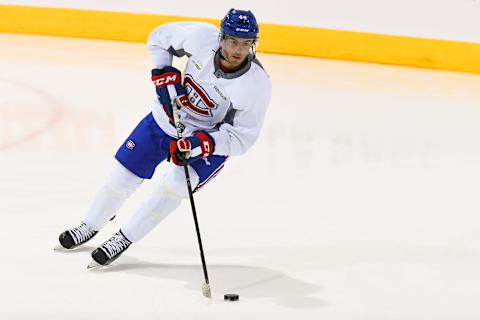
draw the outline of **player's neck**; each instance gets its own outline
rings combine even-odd
[[[247,62],[248,59],[246,57],[243,61],[243,62],[237,65],[232,65],[220,52],[220,57],[219,66],[222,71],[227,73],[231,73],[239,70],[244,67]]]
[[[232,73],[239,70],[240,69],[246,64],[247,60],[246,58],[241,64],[240,64],[236,66],[232,66],[223,56],[221,56],[219,62],[219,66],[222,71],[226,73]]]
[[[219,65],[220,69],[224,72],[229,73],[236,72],[234,71],[238,70],[238,66],[236,67],[231,66],[224,58],[220,58]]]

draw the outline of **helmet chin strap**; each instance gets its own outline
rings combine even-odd
[[[253,55],[252,59],[253,61],[256,57],[256,41],[257,41],[256,39],[252,45],[251,52],[252,50],[252,57]]]
[[[221,59],[223,59],[229,63],[232,63],[228,60],[229,59],[222,54],[222,49],[220,47],[219,54]]]
[[[219,51],[220,61],[223,59],[224,60],[230,64],[231,66],[231,63],[227,57],[222,54],[222,51],[220,47]],[[220,63],[220,68],[225,72],[231,72],[230,69],[230,67],[222,66],[221,61]]]

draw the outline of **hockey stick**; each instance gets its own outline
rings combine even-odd
[[[188,169],[187,158],[182,157],[185,174],[189,196],[191,206],[196,229],[203,269],[204,272],[205,282],[202,286],[202,292],[205,297],[211,298],[211,293],[208,276],[206,264],[203,249],[197,216],[194,201],[189,172]],[[182,129],[180,125],[178,111],[178,106],[181,105],[177,97],[172,99],[173,118],[176,130],[177,130],[177,138],[180,139],[182,138]]]

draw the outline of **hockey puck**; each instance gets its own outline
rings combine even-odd
[[[239,295],[237,294],[225,294],[224,296],[224,300],[231,301],[235,301],[239,300]]]

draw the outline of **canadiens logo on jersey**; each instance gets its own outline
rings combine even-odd
[[[212,110],[217,109],[218,105],[208,94],[193,78],[190,74],[186,74],[184,78],[184,86],[186,90],[188,97],[188,103],[187,107],[196,114],[207,117],[212,117]]]
[[[126,147],[130,150],[133,150],[135,148],[135,144],[132,140],[128,140],[126,143]]]

